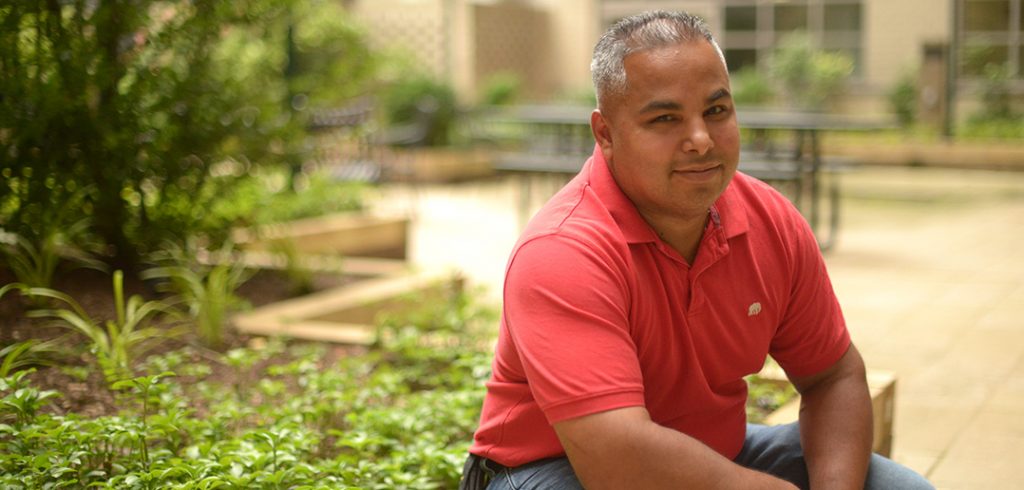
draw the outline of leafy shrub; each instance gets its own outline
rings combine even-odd
[[[899,123],[902,127],[908,127],[914,123],[916,118],[918,91],[916,79],[912,73],[908,72],[899,78],[892,88],[889,90],[887,99],[889,106],[891,112],[896,115]]]
[[[399,78],[384,89],[381,94],[381,101],[387,123],[393,128],[403,126],[421,126],[426,130],[422,141],[411,141],[407,143],[435,146],[449,144],[456,115],[456,104],[454,91],[450,85],[427,75],[415,74],[410,76]],[[395,131],[396,134],[405,131]]]
[[[257,172],[241,180],[233,187],[225,191],[223,198],[214,203],[208,211],[203,228],[215,243],[222,243],[231,227],[248,226],[257,226],[316,216],[335,212],[356,211],[364,208],[365,185],[357,182],[339,182],[320,172],[301,176],[295,188],[288,187],[286,174],[279,171]]]
[[[733,91],[733,99],[739,105],[763,105],[770,101],[774,96],[770,80],[766,77],[755,67],[746,67],[731,75],[731,83]]]
[[[514,104],[519,98],[523,83],[521,78],[517,73],[509,71],[501,71],[491,75],[483,82],[481,92],[481,104],[492,106],[509,105]]]
[[[260,165],[284,165],[294,168],[301,162],[305,132],[304,109],[310,104],[329,104],[363,91],[373,71],[372,55],[338,2],[316,1],[241,0],[234,2],[197,2],[189,0],[142,0],[130,2],[59,2],[28,0],[5,4],[0,13],[0,60],[4,60],[0,76],[0,201],[0,219],[9,230],[27,237],[33,229],[58,229],[83,217],[92,217],[91,230],[111,248],[119,265],[134,265],[142,254],[158,247],[166,239],[193,233],[211,204],[221,199],[236,179]],[[67,221],[59,220],[53,210],[71,209]]]
[[[808,34],[801,32],[795,32],[784,37],[773,54],[770,63],[771,76],[778,83],[783,97],[790,106],[801,109],[819,110],[824,108],[827,102],[839,92],[846,80],[853,72],[853,61],[847,56],[842,54],[826,52],[816,48]]]
[[[74,267],[88,267],[105,272],[105,265],[101,262],[88,250],[76,244],[89,243],[86,231],[89,222],[81,220],[67,228],[53,227],[40,230],[40,235],[34,239],[15,233],[6,233],[0,228],[0,257],[3,257],[5,265],[11,270],[18,282],[33,287],[50,287],[58,266],[62,261]]]

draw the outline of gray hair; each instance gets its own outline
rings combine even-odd
[[[699,17],[686,13],[656,10],[642,13],[622,19],[609,28],[602,36],[595,47],[591,65],[592,78],[599,106],[606,95],[621,93],[626,88],[626,77],[624,60],[629,54],[701,39],[711,43],[718,53],[724,65],[725,60],[721,50],[704,21]]]

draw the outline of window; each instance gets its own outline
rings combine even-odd
[[[1014,78],[1024,78],[1024,0],[959,0],[962,15],[959,21],[962,43],[960,54],[960,71],[965,77],[972,78],[984,76],[987,71],[994,67],[1000,67]]]
[[[855,76],[859,73],[861,64],[863,7],[861,0],[723,0],[724,33],[721,40],[731,72],[767,59],[777,42],[789,33],[797,31],[807,32],[813,40],[827,50],[846,54],[854,60]]]

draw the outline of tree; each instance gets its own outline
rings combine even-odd
[[[196,231],[212,201],[254,165],[295,164],[301,157],[305,127],[304,111],[313,104],[334,104],[361,91],[372,75],[374,61],[359,32],[335,1],[245,0],[226,2],[207,0],[23,0],[0,5],[0,177],[0,226],[30,238],[91,216],[92,231],[109,247],[113,264],[131,268],[142,254],[168,238],[179,239]]]

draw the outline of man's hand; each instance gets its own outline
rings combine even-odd
[[[647,488],[651,489],[668,488],[735,489],[740,488],[779,489],[792,489],[796,487],[780,479],[748,469],[734,463],[694,438],[654,423],[645,408],[630,407],[595,414],[556,423],[554,428],[581,483],[588,489]]]
[[[811,488],[847,489],[861,489],[864,485],[871,452],[873,432],[872,406],[866,380],[864,363],[857,349],[851,344],[850,348],[834,365],[822,372],[811,376],[790,378],[801,395],[800,423],[801,441],[809,473]]]

